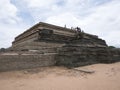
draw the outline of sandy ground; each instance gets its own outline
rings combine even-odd
[[[33,69],[18,71],[4,72],[0,73],[0,90],[120,90],[120,62],[112,64],[98,64],[87,66],[76,68],[78,69],[88,71],[94,71],[94,73],[87,73],[76,70],[73,70],[67,69],[63,67],[49,67]]]

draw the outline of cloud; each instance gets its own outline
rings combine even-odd
[[[118,47],[120,47],[120,42],[118,38],[120,38],[119,33],[120,35],[120,11],[119,13],[120,5],[120,1],[118,0],[46,0],[48,1],[42,0],[1,0],[0,3],[0,16],[1,14],[0,21],[0,31],[0,47],[6,46],[5,47],[12,45],[10,44],[14,37],[24,31],[28,28],[37,23],[41,21],[47,22],[53,24],[63,26],[66,24],[68,28],[69,27],[73,27],[80,26],[85,32],[98,35],[101,38],[105,39],[109,45],[114,45]],[[9,45],[8,43],[9,41]]]
[[[16,31],[11,31],[14,29],[10,27],[12,26],[10,25],[13,25],[17,23],[17,21],[21,20],[19,18],[18,16],[17,18],[17,8],[9,2],[11,1],[9,0],[1,0],[0,3],[0,47],[8,47],[9,46],[11,42],[10,42],[12,38],[11,37],[12,33]]]
[[[11,45],[12,40],[13,41],[15,36],[21,33],[20,32],[20,31],[18,27],[14,28],[16,27],[10,27],[12,26],[6,27],[4,26],[6,25],[0,27],[0,47],[10,47]],[[11,29],[8,29],[9,28]]]
[[[83,25],[83,27],[86,31],[87,32],[99,35],[101,37],[106,40],[109,45],[113,45],[118,46],[120,47],[119,44],[120,46],[120,40],[117,38],[120,38],[119,34],[120,34],[120,11],[119,13],[120,5],[120,1],[116,0],[112,1],[108,3],[102,5],[94,9],[94,12],[83,20],[83,23],[86,25]]]
[[[19,16],[18,18],[17,15],[17,8],[9,2],[11,1],[9,0],[1,0],[0,3],[0,22],[3,23],[4,22],[5,23],[9,23],[13,24],[20,20]]]
[[[48,6],[54,4],[58,1],[56,0],[47,0],[49,1],[41,0],[22,0],[26,3],[28,3],[28,7],[34,8],[38,8],[43,7],[41,8],[45,7],[44,8],[50,7]]]
[[[26,25],[23,21],[22,18],[18,16],[18,11],[19,11],[15,5],[10,2],[12,1],[8,0],[0,0],[0,48],[3,47],[10,47],[12,42],[17,35],[21,33],[25,30],[27,26],[28,26],[30,25]]]
[[[67,27],[71,28],[69,27],[74,26],[75,26],[79,24],[80,22],[76,17],[76,16],[70,13],[65,13],[55,16],[48,17],[46,20],[46,22],[53,24],[59,25],[62,26],[67,25]]]
[[[90,5],[87,5],[91,8],[85,7],[88,9],[86,13],[88,14],[84,16],[83,17],[84,13],[85,12],[80,12],[77,14],[73,12],[67,13],[65,13],[65,12],[61,14],[56,16],[52,16],[48,17],[46,21],[50,23],[61,25],[63,26],[63,24],[67,24],[69,26],[73,26],[71,25],[76,26],[74,25],[79,26],[85,31],[85,32],[97,35],[101,38],[106,40],[107,44],[110,45],[114,45],[118,47],[120,47],[120,39],[119,41],[120,35],[119,36],[120,32],[120,11],[119,13],[120,5],[120,1],[116,0],[112,1],[107,3],[105,3],[101,5],[94,6],[94,7]],[[83,15],[81,14],[79,13],[83,13]],[[79,10],[83,11],[82,9]],[[81,16],[78,16],[79,15]]]
[[[14,25],[16,26],[9,24],[10,25],[2,24],[1,23],[0,30],[0,48],[3,47],[5,47],[6,48],[11,46],[13,41],[16,36],[20,34],[24,31],[27,30],[28,26],[29,28],[30,26],[25,25],[27,26],[19,25]]]

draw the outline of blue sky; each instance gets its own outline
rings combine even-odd
[[[78,26],[81,27],[84,32],[85,32],[97,35],[101,38],[105,40],[107,40],[106,41],[108,45],[112,45],[118,47],[120,47],[120,39],[119,41],[120,35],[120,0],[0,0],[0,48],[3,47],[10,47],[11,45],[11,43],[17,35],[18,35],[29,28],[33,25],[39,22],[45,22],[57,25],[64,26],[66,23],[67,27],[74,27]]]

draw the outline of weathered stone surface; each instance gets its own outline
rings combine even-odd
[[[93,47],[83,46],[79,46],[67,45],[63,47],[59,50],[58,49],[59,53],[59,54],[56,55],[56,64],[59,65],[70,67],[74,67],[86,65],[97,63],[112,63],[120,61],[120,50],[115,49],[111,49],[107,47]]]
[[[11,47],[4,52],[0,53],[0,71],[17,70],[29,68],[33,68],[43,66],[60,65],[70,67],[75,67],[79,66],[92,64],[97,63],[110,63],[120,61],[120,49],[113,48],[109,48],[104,40],[100,39],[98,36],[85,33],[81,31],[77,31],[72,29],[64,28],[66,27],[61,27],[49,24],[40,22],[18,36],[15,39],[12,44],[12,47]]]
[[[27,50],[32,49],[38,49],[44,47],[62,47],[64,45],[72,42],[72,43],[80,45],[86,45],[84,44],[88,45],[99,46],[105,46],[103,47],[107,46],[104,40],[98,38],[97,36],[88,34],[83,32],[79,32],[79,33],[75,30],[70,29],[66,28],[53,25],[45,23],[39,22],[41,23],[39,23],[35,25],[34,26],[23,33],[16,37],[12,44],[11,50],[20,50],[29,49]]]
[[[16,54],[12,55],[8,54],[10,55],[0,55],[0,72],[3,71],[18,70],[24,69],[35,68],[43,66],[53,66],[56,62],[54,58],[55,55],[53,54],[50,55],[49,53],[49,55],[45,54],[47,55],[41,54],[32,54],[34,55],[30,54],[32,55],[28,54],[18,55]]]

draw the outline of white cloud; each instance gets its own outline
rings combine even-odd
[[[76,18],[76,16],[70,13],[65,13],[55,16],[48,17],[46,20],[46,22],[53,24],[59,25],[61,26],[68,25],[66,26],[70,28],[71,26],[75,26],[74,27],[78,25],[79,23],[80,25],[80,21]]]
[[[18,9],[9,1],[11,0],[0,0],[0,48],[3,47],[10,47],[12,42],[13,41],[15,36],[23,32],[26,26],[25,26],[19,23],[22,23],[22,19],[21,18],[17,16]]]
[[[94,12],[83,20],[83,22],[85,25],[83,27],[85,30],[87,32],[99,35],[101,37],[106,40],[109,45],[115,45],[120,47],[119,44],[120,46],[120,39],[119,41],[120,35],[119,37],[120,31],[120,11],[119,13],[120,5],[120,1],[116,0],[111,2],[100,6],[95,9],[94,8]]]
[[[13,24],[20,20],[20,19],[17,15],[17,9],[14,5],[10,3],[10,0],[0,0],[0,21],[1,23],[6,22],[4,23],[9,23]]]
[[[31,21],[33,25],[33,23],[36,23],[42,21],[43,21],[57,25],[64,26],[65,24],[69,27],[76,26],[80,26],[84,31],[89,33],[98,35],[102,38],[106,40],[109,45],[113,45],[118,46],[120,47],[120,40],[119,42],[120,35],[119,37],[120,31],[120,11],[119,13],[120,7],[120,1],[118,0],[73,0],[28,0],[11,0],[13,3],[10,2],[10,0],[1,0],[0,3],[0,16],[1,14],[0,21],[0,25],[1,23],[2,27],[0,27],[0,39],[4,44],[3,46],[0,42],[1,47],[5,46],[9,46],[14,37],[20,33],[25,30],[26,26],[28,28],[31,26],[31,23],[26,23]],[[4,41],[9,42],[9,44],[5,44],[5,43],[6,42]],[[21,16],[22,14],[23,16],[23,17]],[[4,36],[1,35],[5,34],[4,35]],[[18,15],[19,13],[19,17]]]
[[[44,8],[50,7],[48,6],[56,3],[55,2],[58,0],[46,0],[48,1],[42,0],[22,0],[29,5],[27,6],[33,8],[38,8],[43,7],[41,8],[45,7]]]
[[[2,26],[0,28],[0,47],[10,47],[11,45],[11,43],[14,39],[14,37],[22,32],[20,28],[16,26],[16,28],[14,25],[14,27],[6,25],[8,26],[6,28],[4,24],[2,24]]]
[[[79,26],[86,32],[93,34],[95,34],[104,39],[105,39],[108,45],[114,45],[118,47],[120,47],[120,39],[119,41],[120,35],[120,11],[119,13],[120,7],[120,1],[116,0],[112,1],[108,3],[106,3],[102,5],[89,8],[88,12],[90,13],[86,16],[82,16],[79,13],[77,14],[73,12],[68,13],[66,14],[65,12],[61,14],[56,16],[52,16],[48,17],[46,21],[50,23],[61,25],[63,26],[63,24],[67,24],[69,26],[73,26],[71,25],[75,26],[75,25]],[[81,16],[78,16],[78,14],[79,14]]]
[[[16,36],[20,34],[24,31],[29,27],[31,26],[27,26],[15,25],[16,26],[12,25],[8,25],[6,26],[5,24],[1,24],[0,29],[0,48],[3,47],[10,47],[11,46],[13,41]]]

